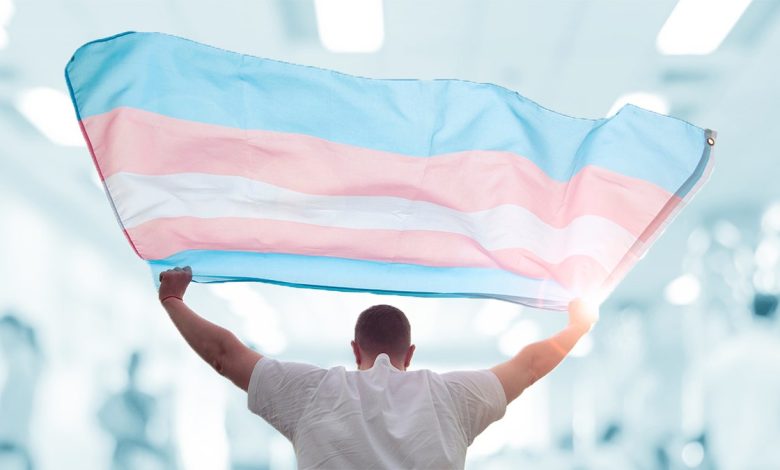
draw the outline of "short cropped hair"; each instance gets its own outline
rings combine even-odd
[[[363,311],[358,317],[355,327],[355,342],[365,351],[370,354],[386,353],[393,358],[405,353],[411,344],[410,324],[405,314],[398,308],[388,305],[375,305]]]

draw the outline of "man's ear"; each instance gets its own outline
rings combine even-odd
[[[404,362],[404,369],[408,368],[410,364],[416,347],[412,344],[407,351]]]
[[[359,367],[361,363],[361,357],[360,350],[357,344],[353,339],[351,343],[352,348],[355,358],[357,366]]]

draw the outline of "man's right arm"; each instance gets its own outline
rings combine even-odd
[[[189,267],[166,270],[160,274],[159,299],[176,327],[193,350],[219,373],[230,380],[241,389],[247,391],[254,366],[263,356],[244,345],[233,333],[201,317],[184,303],[183,298],[186,290],[192,279],[192,272]]]
[[[589,331],[598,314],[592,309],[588,307],[581,301],[574,301],[569,306],[569,325],[557,334],[545,340],[530,344],[523,348],[519,353],[509,360],[492,368],[491,371],[499,378],[506,396],[507,404],[515,399],[528,387],[552,371],[568,354],[582,336]]]

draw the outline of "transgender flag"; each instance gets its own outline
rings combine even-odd
[[[328,289],[429,296],[456,296],[494,298],[562,310],[573,297],[605,297],[648,248],[665,225],[698,188],[708,173],[713,132],[627,104],[610,119],[579,119],[552,112],[506,88],[457,80],[388,80],[370,79],[234,53],[165,34],[126,33],[88,43],[77,50],[66,68],[66,78],[85,139],[125,235],[137,254],[151,265],[154,275],[173,266],[191,265],[197,282],[256,281]]]

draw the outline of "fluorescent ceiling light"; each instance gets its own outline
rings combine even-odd
[[[659,32],[656,43],[659,51],[664,54],[671,55],[704,55],[712,53],[717,49],[750,4],[752,0],[680,0]]]
[[[660,114],[668,114],[669,110],[669,105],[665,98],[660,95],[646,92],[633,92],[635,93],[624,94],[617,99],[608,112],[606,116],[611,116],[618,112],[624,105],[629,103]]]
[[[5,48],[8,44],[8,34],[5,28],[9,23],[14,13],[14,6],[11,0],[0,0],[0,49]]]
[[[344,53],[368,53],[375,52],[381,48],[384,40],[383,0],[315,0],[315,7],[319,37],[325,48],[333,52]]]
[[[667,285],[664,293],[667,301],[674,305],[687,305],[696,301],[700,295],[701,287],[698,278],[690,274],[685,274],[675,279]]]
[[[84,142],[70,98],[64,93],[55,89],[44,87],[39,87],[26,90],[15,100],[16,109],[44,135],[51,141],[57,144],[65,146],[85,146]]]
[[[0,26],[4,26],[8,25],[14,13],[15,9],[12,0],[0,0]]]

